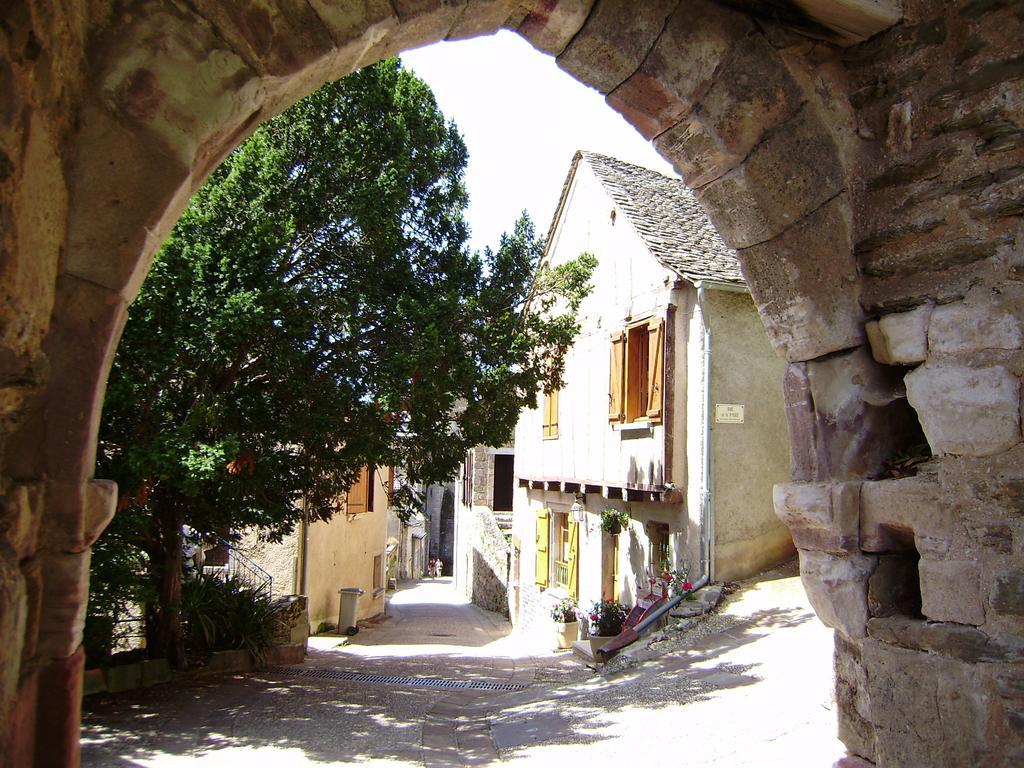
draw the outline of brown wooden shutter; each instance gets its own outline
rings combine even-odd
[[[624,399],[626,343],[626,336],[623,331],[613,335],[611,339],[610,352],[609,412],[609,422],[620,423],[625,420]]]
[[[549,570],[548,559],[549,525],[549,515],[547,509],[541,509],[536,512],[535,569],[535,582],[542,587],[547,587]]]
[[[370,473],[368,468],[364,467],[360,472],[357,480],[348,490],[346,500],[346,512],[349,514],[364,513],[368,510],[369,494],[369,485]]]
[[[665,324],[663,319],[651,320],[648,326],[648,337],[649,351],[648,358],[647,407],[646,416],[653,422],[658,422],[662,419],[663,400],[665,330]]]
[[[579,524],[575,521],[570,521],[568,530],[569,544],[569,549],[567,561],[568,572],[567,589],[570,597],[574,599],[578,599],[579,567],[578,569],[579,551]]]

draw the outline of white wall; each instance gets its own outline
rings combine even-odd
[[[655,486],[682,475],[685,458],[684,442],[685,411],[678,407],[669,433],[675,436],[672,467],[665,468],[665,424],[655,424],[646,433],[613,428],[608,421],[610,339],[613,333],[623,330],[629,322],[653,316],[664,317],[670,303],[676,275],[651,256],[623,212],[618,210],[585,161],[581,161],[570,188],[561,220],[549,243],[548,254],[553,264],[561,263],[588,251],[599,258],[591,295],[584,301],[580,311],[581,332],[566,358],[565,385],[559,396],[559,438],[542,439],[543,395],[538,395],[537,408],[523,412],[515,433],[517,477],[554,478],[618,485]],[[685,319],[676,312],[674,327],[667,332],[685,340]],[[685,356],[677,345],[676,376],[685,371]]]

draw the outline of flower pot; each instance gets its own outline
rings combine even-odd
[[[622,530],[621,523],[615,522],[608,527],[607,532],[611,535],[616,535],[620,534]]]
[[[579,630],[579,621],[571,622],[555,622],[555,629],[556,649],[568,649],[572,647],[572,642],[578,638]]]
[[[597,651],[614,638],[614,636],[600,636],[590,635],[589,638],[590,649],[592,658],[597,658],[596,655]]]

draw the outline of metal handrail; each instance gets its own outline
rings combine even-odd
[[[212,538],[228,550],[227,576],[241,582],[258,594],[264,594],[268,600],[273,596],[272,587],[273,579],[271,575],[250,557],[238,549],[231,541],[215,535]]]

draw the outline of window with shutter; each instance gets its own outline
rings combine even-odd
[[[635,324],[612,337],[609,396],[609,422],[614,423],[642,421],[656,423],[662,420],[664,405],[665,355],[665,323],[662,317]]]
[[[625,404],[624,400],[626,357],[626,337],[625,333],[620,332],[612,336],[610,348],[609,412],[608,417],[610,423],[622,423],[625,419]]]
[[[568,538],[569,548],[567,560],[568,572],[565,586],[570,596],[574,599],[578,599],[579,567],[578,569],[579,549],[579,524],[573,520],[568,523]]]
[[[372,473],[368,467],[363,467],[356,481],[348,490],[346,496],[346,513],[351,514],[365,513],[372,508]]]
[[[544,394],[543,418],[543,429],[542,436],[546,439],[558,438],[559,390],[553,390],[552,392]]]
[[[549,570],[548,552],[549,542],[549,518],[547,509],[541,509],[536,512],[535,529],[536,534],[535,543],[535,582],[542,587],[547,587]]]
[[[665,328],[664,319],[651,320],[647,327],[648,346],[647,365],[647,402],[646,417],[653,422],[660,421],[662,417],[663,399]]]

